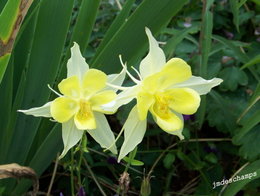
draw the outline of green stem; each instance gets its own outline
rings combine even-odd
[[[87,169],[89,172],[91,176],[95,182],[98,187],[100,191],[102,196],[108,196],[106,194],[99,183],[92,170],[91,169],[91,168],[88,163],[86,159],[84,159],[84,162],[87,168]]]
[[[80,170],[81,172],[81,167],[83,156],[85,146],[83,145],[86,145],[86,136],[85,132],[86,134],[85,130],[84,133],[79,145],[80,156],[79,159],[77,167],[77,171],[78,183],[81,188],[82,185],[81,178],[81,174]]]
[[[74,164],[74,156],[73,149],[71,149],[71,161],[70,168],[71,176],[70,174],[71,186],[71,195],[74,196],[75,196],[74,191],[74,176],[73,172]]]

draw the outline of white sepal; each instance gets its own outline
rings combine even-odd
[[[174,85],[168,88],[190,88],[194,90],[200,94],[198,95],[203,95],[208,93],[214,87],[220,84],[223,80],[219,78],[214,78],[210,80],[206,80],[200,77],[192,76],[191,78],[185,81]]]
[[[115,143],[115,138],[113,133],[109,125],[105,116],[105,115],[102,114],[97,112],[94,112],[95,119],[96,121],[96,125],[97,125],[96,129],[86,131],[94,138],[94,140],[98,143],[99,143],[102,148],[108,148],[113,144]],[[117,154],[117,149],[115,145],[114,145],[109,149],[113,154]]]
[[[84,131],[85,130],[79,130],[75,125],[74,120],[72,117],[70,120],[64,123],[62,123],[62,138],[64,146],[64,147],[63,151],[59,157],[59,159],[63,158],[69,150],[79,142],[83,135]]]
[[[145,58],[141,61],[140,66],[140,72],[142,79],[150,75],[160,71],[165,63],[166,63],[166,58],[163,51],[159,46],[158,43],[153,36],[150,30],[146,27],[145,30],[149,40],[149,52]]]
[[[68,61],[67,66],[67,77],[70,77],[75,75],[78,76],[81,81],[83,77],[86,72],[89,68],[89,66],[86,62],[82,55],[81,54],[79,46],[75,41],[74,44],[72,48],[71,49],[71,57]]]
[[[141,142],[145,134],[147,123],[146,119],[142,121],[140,121],[138,115],[137,108],[135,105],[131,111],[124,125],[124,141],[122,146],[120,152],[118,159],[118,163],[123,158],[130,152]]]
[[[22,112],[27,115],[32,115],[36,117],[51,117],[50,108],[51,102],[47,102],[47,103],[40,107],[37,107],[26,110],[18,110],[18,112]]]
[[[121,72],[118,74],[112,74],[108,75],[107,83],[118,86],[121,86],[122,85],[126,75],[126,68],[123,68]],[[117,91],[117,88],[116,90],[113,88],[108,86],[103,90],[113,90]]]
[[[135,86],[127,88],[128,89],[124,90],[120,93],[118,95],[115,100],[111,103],[103,105],[100,107],[105,111],[107,111],[113,113],[117,111],[117,109],[123,105],[127,104],[135,98],[137,93],[140,86],[136,85]]]

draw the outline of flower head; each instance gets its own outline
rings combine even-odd
[[[100,106],[108,103],[114,100],[116,96],[115,91],[111,90],[103,90],[106,86],[107,78],[106,74],[98,70],[94,69],[88,69],[85,73],[82,79],[75,75],[67,78],[63,80],[59,83],[58,87],[63,96],[56,98],[51,104],[50,109],[51,115],[57,122],[62,123],[66,122],[72,118],[78,130],[82,130],[97,129],[96,121],[94,115],[94,111],[104,113],[108,113],[104,110],[102,110]]]
[[[29,115],[49,117],[62,124],[62,137],[64,145],[64,149],[60,157],[61,159],[67,153],[70,148],[77,144],[82,137],[85,129],[103,148],[107,148],[113,144],[115,139],[104,114],[110,114],[112,111],[105,110],[103,106],[108,105],[113,105],[116,97],[116,91],[106,85],[107,82],[121,86],[125,76],[125,71],[124,69],[118,74],[107,75],[103,72],[96,69],[89,69],[89,66],[81,55],[78,44],[74,43],[74,45],[71,49],[71,57],[68,62],[67,67],[67,78],[62,80],[58,85],[58,88],[61,94],[58,93],[53,90],[59,97],[50,102],[47,103],[41,107],[33,108],[26,110],[19,110],[19,111]],[[110,150],[116,154],[118,149],[113,145]]]
[[[146,129],[147,120],[146,120],[148,112],[150,112],[159,127],[166,132],[177,136],[181,139],[183,139],[182,131],[184,124],[183,115],[190,115],[196,112],[200,104],[200,96],[207,93],[215,86],[219,85],[222,81],[221,79],[217,78],[210,80],[206,80],[202,78],[193,76],[189,65],[183,60],[179,58],[173,58],[166,62],[165,56],[162,50],[148,28],[145,29],[149,42],[149,52],[145,58],[140,62],[140,74],[137,70],[140,80],[135,79],[128,71],[127,73],[137,85],[127,88],[119,94],[113,109],[115,110],[122,105],[128,103],[133,99],[137,99],[137,103],[130,112],[129,116],[124,125],[124,142],[120,150],[119,159],[120,160],[136,147],[143,139]],[[122,63],[123,67],[126,66]]]

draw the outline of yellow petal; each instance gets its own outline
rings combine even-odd
[[[102,89],[106,86],[107,76],[105,73],[96,69],[89,69],[85,74],[83,79],[83,83],[84,95],[87,96],[91,95],[97,92]]]
[[[164,89],[168,87],[173,84],[185,81],[191,77],[192,75],[190,66],[183,60],[179,58],[172,58],[165,64],[161,72],[160,71],[160,76],[158,81],[160,85],[161,88]]]
[[[169,110],[165,113],[161,112],[163,111],[157,110],[159,109],[157,104],[154,104],[154,105],[150,110],[153,115],[153,117],[155,121],[161,129],[167,132],[175,131],[179,130],[183,128],[183,121],[175,114]]]
[[[139,118],[139,120],[143,120],[146,119],[147,115],[147,113],[149,109],[155,101],[154,98],[154,96],[148,93],[144,92],[140,92],[139,94],[138,92],[137,99],[137,107]]]
[[[116,94],[115,92],[111,90],[106,90],[108,91],[103,91],[92,96],[90,100],[91,104],[93,107],[103,105],[108,103],[112,101],[116,98]]]
[[[74,121],[76,125],[76,127],[80,130],[95,129],[96,127],[96,123],[94,115],[89,102],[82,100],[81,100],[79,104],[80,106],[78,107],[80,107],[77,113],[74,117]]]
[[[199,94],[195,91],[189,88],[177,88],[166,91],[164,94],[168,99],[169,107],[175,111],[179,113],[188,115],[192,114],[196,112],[200,104],[200,98]]]
[[[51,103],[51,107],[50,108],[51,114],[54,119],[60,123],[63,123],[69,120],[77,111],[79,106],[78,106],[77,102],[69,98],[65,97],[60,97],[58,98],[57,98]]]
[[[148,92],[152,94],[156,92],[159,88],[160,90],[161,85],[160,87],[161,84],[159,83],[159,79],[161,76],[160,72],[149,76],[142,81],[142,86],[143,90]]]
[[[75,98],[81,97],[80,96],[80,85],[79,78],[77,76],[73,76],[62,80],[59,84],[58,87],[61,93],[68,97]]]
[[[145,91],[149,91],[151,93],[155,93],[156,91],[165,89],[169,87],[174,84],[185,81],[188,79],[192,76],[191,69],[190,67],[186,62],[179,58],[173,58],[167,62],[164,66],[161,71],[149,76],[143,80],[142,84],[144,85],[142,86]]]

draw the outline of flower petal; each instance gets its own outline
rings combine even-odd
[[[144,92],[140,92],[139,94],[138,92],[137,99],[137,107],[139,119],[142,120],[146,119],[147,115],[147,113],[149,109],[154,103],[155,102],[154,97],[152,94]]]
[[[86,103],[80,103],[80,108],[76,115],[74,117],[74,121],[78,129],[83,130],[96,129],[96,121],[92,110],[90,104],[85,102]]]
[[[179,58],[172,58],[165,64],[161,72],[160,73],[159,81],[158,81],[160,84],[160,88],[164,89],[172,85],[173,84],[179,83],[185,81],[191,77],[192,75],[190,66],[183,60]]]
[[[96,94],[91,97],[90,102],[93,108],[93,109],[97,107],[98,109],[99,107],[100,106],[106,104],[112,101],[116,98],[116,93],[114,91],[110,90],[105,90],[107,91],[103,91]]]
[[[62,80],[58,85],[58,87],[61,93],[70,98],[79,98],[80,96],[81,89],[80,88],[80,82],[78,77],[77,76],[73,76]]]
[[[206,80],[200,77],[192,76],[191,78],[183,82],[176,84],[175,84],[169,88],[186,88],[184,87],[190,88],[194,90],[201,95],[207,94],[212,88],[218,85],[223,82],[223,80],[219,78],[214,78],[210,80]]]
[[[182,119],[179,118],[176,114],[169,110],[167,113],[162,113],[164,112],[160,111],[160,105],[157,105],[157,103],[152,107],[151,106],[150,110],[152,114],[155,121],[161,129],[167,132],[171,132],[182,129],[184,124]]]
[[[49,102],[40,107],[37,107],[26,110],[18,110],[18,112],[22,112],[26,114],[27,115],[32,115],[36,117],[51,117],[50,108],[51,102]]]
[[[135,106],[131,111],[124,125],[124,141],[122,146],[120,150],[120,153],[118,159],[118,163],[123,158],[137,146],[142,140],[144,136],[146,130],[147,122],[146,120],[140,121],[138,116],[137,107]]]
[[[133,100],[136,96],[139,89],[139,86],[135,85],[136,86],[130,87],[127,89],[118,94],[118,95],[115,100],[115,103],[111,104],[106,104],[101,106],[102,109],[106,111],[110,111],[112,113],[116,112],[116,111],[119,107],[128,103]]]
[[[71,57],[68,61],[67,66],[67,77],[76,76],[82,81],[83,77],[85,73],[89,68],[89,66],[85,61],[85,60],[82,56],[80,51],[79,46],[75,41],[74,44],[72,48],[71,49]]]
[[[107,83],[112,84],[117,86],[121,86],[125,78],[126,74],[126,68],[123,68],[121,72],[118,74],[112,74],[108,75],[107,82]],[[103,90],[114,90],[115,92],[119,90],[116,89],[108,86]]]
[[[84,131],[80,130],[78,130],[74,123],[73,119],[70,119],[69,121],[62,124],[62,138],[64,146],[64,147],[63,151],[59,157],[59,159],[63,158],[69,150],[79,142],[83,135]]]
[[[184,137],[182,133],[183,129],[182,127],[181,129],[173,131],[165,131],[168,133],[172,135],[174,135],[178,136],[181,141],[182,139],[183,141]],[[182,114],[176,113],[175,113],[180,120],[181,118],[182,123],[184,121],[183,116]]]
[[[82,86],[84,90],[84,96],[88,96],[92,95],[102,89],[106,86],[107,76],[105,73],[96,69],[89,69],[85,74],[83,80],[83,84]]]
[[[69,98],[65,97],[58,97],[51,103],[51,107],[50,108],[51,114],[54,119],[60,123],[63,123],[69,120],[77,111],[79,107],[77,102]]]
[[[147,36],[149,40],[149,52],[147,56],[141,61],[140,66],[140,73],[142,77],[142,78],[146,78],[148,76],[160,71],[163,65],[165,64],[166,60],[163,50],[159,47],[158,43],[153,36],[150,30],[146,27],[145,29]]]
[[[194,114],[197,110],[200,104],[200,98],[199,94],[195,91],[189,88],[173,88],[175,89],[167,90],[164,94],[168,99],[170,108],[179,113],[188,115],[190,114]]]
[[[88,132],[95,140],[97,142],[101,145],[102,148],[108,148],[113,144],[115,143],[115,138],[113,133],[112,130],[111,130],[106,118],[103,114],[96,112],[94,112],[94,114],[96,121],[96,129],[90,130],[88,130]],[[117,154],[117,149],[115,145],[111,147],[110,150],[112,153]]]
[[[156,91],[165,89],[172,85],[177,83],[182,82],[188,79],[192,76],[191,69],[189,65],[186,62],[179,58],[173,58],[167,62],[164,66],[161,71],[149,76],[143,80],[142,85],[143,83],[143,89],[151,93],[155,93]]]

